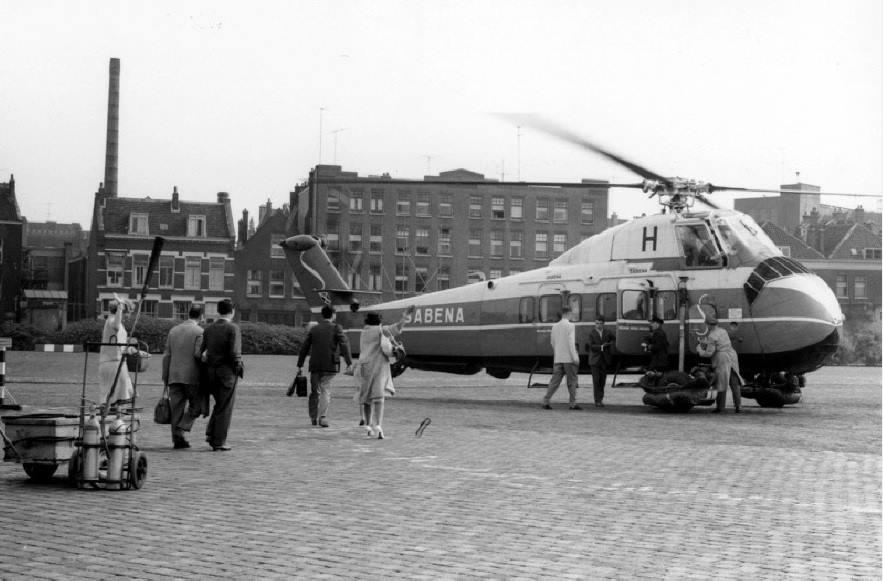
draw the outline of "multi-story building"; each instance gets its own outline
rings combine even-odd
[[[418,293],[445,289],[488,278],[496,278],[547,265],[550,260],[578,242],[608,227],[608,188],[606,182],[589,180],[566,186],[539,186],[486,179],[483,175],[460,169],[417,180],[396,180],[388,175],[361,177],[354,172],[343,172],[340,166],[320,165],[311,170],[308,182],[291,193],[292,233],[314,233],[325,238],[329,255],[351,288],[377,292],[377,300],[389,300]]]
[[[23,221],[15,194],[15,177],[11,175],[8,183],[0,183],[0,322],[8,320],[19,321],[19,309],[22,266]]]
[[[69,315],[78,312],[80,305],[71,305],[68,292],[70,286],[70,263],[85,254],[88,235],[79,224],[62,224],[55,222],[38,223],[24,220],[24,253],[22,283],[23,306],[22,319],[26,322],[39,328],[51,331],[63,328],[69,319]]]
[[[217,302],[225,298],[232,298],[234,285],[233,255],[235,234],[229,195],[225,192],[217,193],[217,202],[180,201],[176,187],[169,199],[123,198],[110,194],[102,187],[96,194],[88,252],[86,283],[88,316],[99,316],[108,313],[108,303],[115,293],[132,298],[140,297],[154,239],[157,235],[165,238],[165,245],[149,284],[149,290],[142,308],[142,314],[165,319],[186,319],[191,303],[203,303],[207,318],[215,318]]]
[[[243,212],[243,216],[238,225],[238,237],[235,255],[236,282],[234,294],[239,320],[299,326],[310,320],[310,311],[279,243],[292,234],[291,216],[288,205],[274,210],[269,199],[267,205],[260,205],[257,228],[250,222],[247,210]]]

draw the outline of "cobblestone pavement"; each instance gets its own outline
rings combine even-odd
[[[638,389],[608,389],[607,407],[568,411],[564,388],[553,398],[553,411],[540,410],[541,389],[525,389],[525,375],[501,382],[482,375],[467,378],[409,371],[397,382],[398,395],[387,403],[386,440],[368,440],[359,427],[349,377],[337,378],[329,429],[308,426],[306,399],[284,397],[285,383],[267,379],[274,358],[251,358],[237,396],[229,452],[212,452],[202,441],[203,419],[196,422],[190,450],[171,450],[168,428],[149,422],[150,410],[160,391],[155,370],[140,381],[146,409],[139,442],[150,463],[145,487],[136,491],[77,490],[66,485],[66,465],[50,483],[32,483],[17,463],[0,463],[0,578],[337,578],[443,578],[848,579],[881,577],[881,369],[826,368],[812,375],[802,403],[782,410],[762,409],[749,402],[741,416],[696,409],[686,415],[669,415],[641,405]],[[17,374],[12,356],[7,384],[20,404],[52,407],[77,402],[80,388],[70,376],[40,379],[39,364]],[[590,378],[582,377],[581,402],[591,399]],[[414,431],[427,416],[432,420],[420,439]]]

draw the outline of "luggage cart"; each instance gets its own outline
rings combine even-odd
[[[141,426],[140,410],[137,406],[138,374],[147,369],[150,357],[145,342],[135,341],[123,350],[111,392],[115,388],[124,364],[131,375],[133,389],[132,398],[122,406],[112,406],[109,401],[97,403],[86,398],[90,348],[119,345],[115,343],[84,342],[85,361],[79,413],[78,434],[74,445],[76,449],[71,456],[68,468],[69,481],[78,488],[104,488],[110,490],[140,489],[146,480],[148,464],[146,455],[137,447],[137,434]]]
[[[141,489],[147,477],[147,456],[137,447],[137,433],[141,427],[140,410],[137,406],[138,374],[147,369],[150,356],[145,343],[136,341],[125,347],[114,382],[115,386],[124,364],[132,376],[133,396],[124,406],[108,406],[106,402],[98,402],[87,399],[90,349],[105,346],[120,347],[117,343],[84,342],[85,361],[79,411],[74,413],[21,413],[3,416],[0,431],[3,440],[5,461],[21,463],[27,475],[34,481],[49,481],[61,465],[68,463],[68,481],[77,488],[118,490]]]

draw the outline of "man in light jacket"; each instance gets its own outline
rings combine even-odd
[[[578,385],[579,356],[576,344],[575,327],[571,320],[571,308],[566,305],[562,307],[560,321],[553,325],[550,338],[554,353],[553,366],[553,373],[546,393],[543,399],[543,409],[551,409],[550,400],[559,387],[562,380],[566,375],[569,395],[569,409],[576,410],[582,409],[576,402],[576,392]]]
[[[203,330],[198,324],[202,316],[202,309],[195,305],[190,308],[188,320],[177,325],[170,330],[167,340],[163,357],[162,377],[164,384],[168,385],[171,408],[171,430],[174,449],[181,449],[191,447],[186,437],[199,413],[196,404],[199,389],[200,371],[199,361]]]

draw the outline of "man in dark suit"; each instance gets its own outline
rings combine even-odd
[[[589,334],[589,340],[585,347],[588,353],[588,362],[591,368],[595,406],[604,408],[603,397],[608,369],[612,364],[615,337],[611,331],[604,328],[605,321],[603,315],[597,315],[595,323],[595,327]]]
[[[239,326],[232,322],[234,307],[231,299],[223,299],[217,306],[219,317],[204,330],[201,353],[205,367],[208,390],[215,403],[206,430],[206,440],[215,451],[227,451],[231,449],[226,442],[232,416],[237,378],[242,378],[244,373],[241,351],[241,332]]]
[[[345,358],[348,373],[352,372],[352,362],[348,340],[341,326],[333,322],[334,310],[326,304],[321,311],[322,319],[310,329],[300,351],[297,364],[300,373],[306,356],[310,355],[309,369],[311,378],[311,390],[317,394],[317,404],[315,411],[310,405],[310,413],[312,424],[328,428],[327,416],[331,398],[331,380],[338,373],[340,364],[340,354]]]

